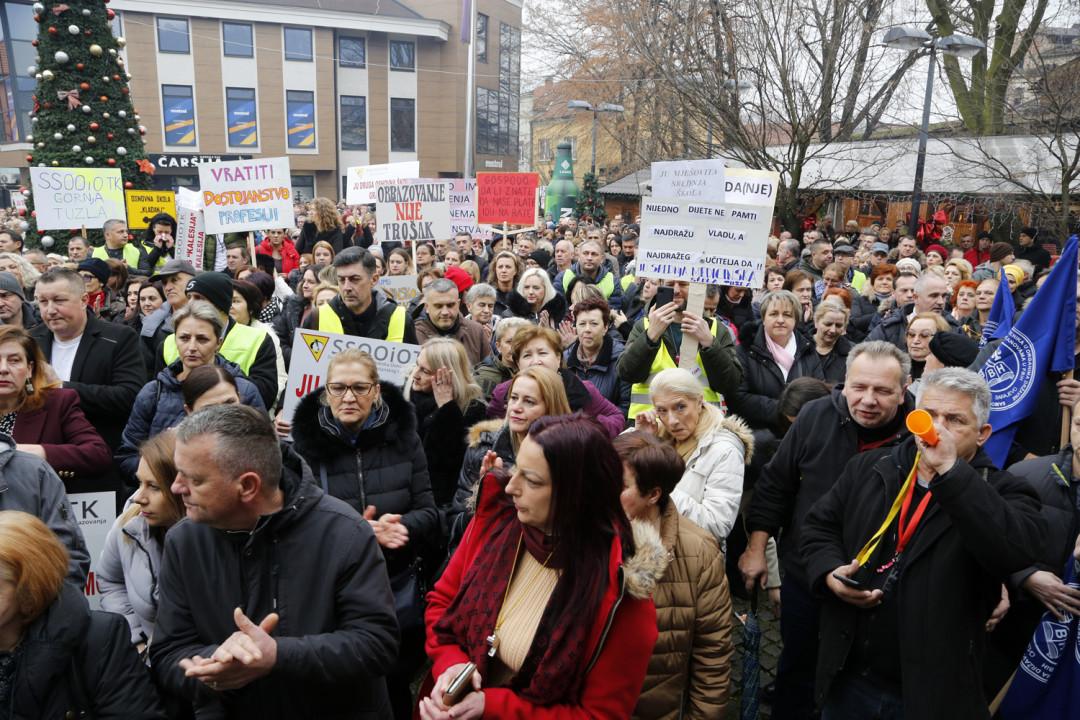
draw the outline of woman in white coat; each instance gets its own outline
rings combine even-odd
[[[750,428],[736,416],[725,416],[718,407],[705,403],[701,384],[688,370],[672,368],[659,372],[650,383],[650,400],[654,409],[636,415],[636,429],[652,432],[671,443],[686,462],[686,470],[670,496],[680,514],[710,532],[723,549],[727,537],[738,517],[742,493],[745,468],[752,456],[753,440]]]

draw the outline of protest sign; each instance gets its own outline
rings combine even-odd
[[[92,610],[100,609],[100,589],[98,585],[96,573],[108,533],[116,521],[116,492],[92,492],[86,493],[68,494],[67,498],[72,511],[72,515],[79,527],[85,541],[90,558],[90,571],[84,590]]]
[[[773,172],[730,168],[724,175],[725,201],[669,200],[646,198],[642,201],[641,245],[638,251],[638,274],[643,277],[681,280],[690,282],[756,288],[761,285],[768,238],[779,177]]]
[[[372,205],[377,202],[376,191],[377,187],[384,184],[400,184],[409,180],[419,178],[419,160],[394,163],[351,167],[347,169],[346,194],[346,202],[350,205],[368,204]]]
[[[476,178],[477,188],[477,222],[482,224],[501,225],[507,224],[526,225],[534,225],[537,217],[536,192],[540,180],[537,173],[521,172],[523,173],[479,173]]]
[[[223,233],[291,227],[295,225],[289,161],[289,158],[261,158],[257,159],[198,164],[199,177],[203,200],[205,229],[209,233]]]
[[[175,248],[175,255],[177,259],[187,260],[198,270],[204,269],[205,247],[206,238],[203,215],[202,198],[199,193],[183,188],[179,188],[176,198],[177,222],[177,234]]]
[[[26,210],[27,208],[26,197],[20,192],[11,193],[11,200],[14,207],[19,210]]]
[[[724,160],[720,159],[659,162],[652,163],[651,170],[652,198],[656,199],[673,200],[677,199],[694,200],[724,201]]]
[[[488,243],[492,238],[492,228],[488,226],[480,226],[477,222],[477,181],[471,178],[451,180],[450,202],[451,220],[451,236],[463,232],[467,232],[475,239],[481,239]]]
[[[396,304],[407,308],[408,304],[421,294],[417,286],[417,275],[400,275],[381,277],[378,282],[378,287],[382,288]]]
[[[50,168],[30,167],[30,172],[37,228],[41,230],[61,230],[79,227],[90,229],[101,229],[107,220],[125,218],[125,206],[121,171],[116,168]]]
[[[297,329],[294,335],[293,351],[282,410],[286,419],[290,421],[300,400],[308,394],[325,383],[326,373],[331,359],[341,351],[351,348],[359,349],[369,354],[376,364],[380,380],[399,386],[403,385],[420,352],[420,346],[326,332]]]
[[[125,190],[125,196],[127,215],[127,222],[129,230],[148,228],[151,218],[163,212],[175,217],[176,212],[175,197],[173,191],[149,190]]]
[[[432,242],[437,239],[447,239],[451,238],[450,221],[450,183],[444,180],[408,180],[401,184],[381,185],[376,189],[378,226],[376,242],[395,241]]]

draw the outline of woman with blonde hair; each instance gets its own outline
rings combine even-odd
[[[313,307],[318,308],[330,301],[340,293],[340,287],[334,284],[326,282],[321,282],[316,285],[312,291],[312,303]]]
[[[334,259],[337,254],[330,242],[324,241],[318,241],[312,246],[311,251],[313,263],[326,268],[331,267]]]
[[[330,244],[335,254],[352,244],[347,242],[344,233],[344,225],[340,214],[335,203],[327,198],[321,197],[315,197],[312,201],[308,220],[303,224],[297,246],[297,251],[301,253],[310,252],[316,242],[325,241]]]
[[[556,328],[566,314],[566,299],[556,291],[546,270],[534,266],[522,272],[516,286],[507,296],[507,310],[502,313],[502,317],[522,317],[534,323],[547,327]]]
[[[4,511],[0,513],[0,705],[5,708],[5,718],[121,717],[133,720],[165,718],[148,671],[130,643],[130,629],[120,615],[90,610],[82,588],[65,580],[69,555],[54,533],[38,517],[18,511]]]
[[[41,273],[34,268],[25,258],[16,253],[8,252],[0,253],[0,272],[8,272],[14,275],[25,290],[31,291],[40,277]]]
[[[970,262],[962,258],[953,258],[945,263],[944,269],[945,277],[950,291],[954,290],[961,281],[968,281],[972,279],[973,269]]]
[[[524,270],[524,265],[518,256],[509,251],[500,251],[494,257],[489,266],[487,281],[496,291],[496,301],[494,313],[502,317],[509,307],[509,296],[515,289]]]
[[[723,549],[738,515],[742,493],[745,466],[750,462],[754,444],[750,428],[736,416],[725,416],[718,407],[705,403],[701,384],[687,369],[669,368],[658,373],[652,380],[649,393],[652,409],[638,414],[635,419],[636,429],[653,433],[673,446],[687,465],[682,477],[670,495],[681,514],[711,533]]]

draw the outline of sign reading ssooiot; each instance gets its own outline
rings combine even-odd
[[[638,253],[638,274],[644,277],[681,280],[690,282],[755,288],[761,285],[764,262],[779,178],[776,172],[727,168],[724,172],[724,201],[643,199],[641,246]]]
[[[121,172],[118,168],[50,168],[30,167],[30,172],[37,226],[39,230],[59,230],[84,226],[90,229],[101,229],[108,219],[124,219],[126,212]]]
[[[294,218],[289,158],[262,158],[257,159],[204,164],[198,166],[204,209],[205,231],[210,234],[294,227]]]

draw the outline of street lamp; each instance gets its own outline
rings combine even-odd
[[[936,52],[969,59],[985,49],[985,43],[975,38],[958,34],[934,38],[922,28],[910,26],[899,26],[888,29],[883,39],[883,44],[888,47],[908,51],[929,49],[929,64],[925,91],[922,121],[920,126],[917,159],[912,197],[911,220],[912,227],[908,227],[913,236],[917,234],[928,137],[929,120],[936,62]]]
[[[570,100],[567,104],[567,108],[571,110],[581,110],[593,112],[591,160],[591,172],[595,178],[596,172],[596,157],[598,114],[602,112],[612,112],[621,113],[625,110],[622,105],[607,103],[601,103],[594,107],[591,103],[581,100]]]

